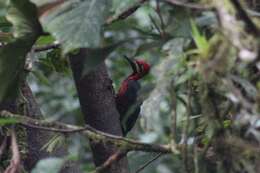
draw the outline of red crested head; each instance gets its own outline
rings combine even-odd
[[[137,63],[136,73],[139,74],[140,78],[144,76],[149,73],[150,67],[150,65],[146,62],[143,60],[135,60],[136,65]]]
[[[131,66],[133,71],[133,72],[128,78],[128,79],[137,80],[141,79],[143,77],[147,74],[148,74],[150,69],[150,65],[146,62],[143,60],[132,60],[127,57],[125,57]]]

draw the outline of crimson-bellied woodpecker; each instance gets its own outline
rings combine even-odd
[[[116,96],[116,103],[117,109],[120,115],[120,120],[122,131],[124,136],[132,129],[135,123],[138,118],[140,112],[140,108],[142,103],[137,103],[138,93],[140,86],[138,80],[142,78],[148,73],[150,69],[150,65],[144,61],[142,60],[131,60],[130,58],[126,57],[125,57],[131,66],[133,71],[122,83]]]

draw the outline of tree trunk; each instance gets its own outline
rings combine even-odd
[[[43,145],[46,144],[51,136],[50,132],[41,131],[36,129],[30,128],[26,128],[27,143],[28,149],[27,155],[25,161],[24,159],[24,164],[25,168],[29,171],[32,170],[37,162],[38,161],[49,156],[49,153],[42,149]],[[31,90],[27,83],[22,86],[22,93],[26,101],[25,105],[26,103],[25,109],[26,115],[32,118],[41,119],[42,115],[39,107],[35,100]]]
[[[16,113],[17,111],[17,105],[15,100],[7,100],[9,101],[4,101],[0,102],[0,111],[5,110],[9,111],[13,113]],[[2,163],[3,162],[5,158],[3,158],[3,156],[6,152],[7,154],[10,147],[8,146],[10,146],[10,142],[11,142],[9,137],[4,136],[4,134],[2,130],[2,128],[0,125],[0,143],[1,147],[3,143],[6,139],[7,140],[6,145],[7,146],[3,148],[3,152],[0,158],[0,162]],[[5,168],[4,169],[0,163],[0,172],[3,172]]]
[[[53,133],[32,128],[26,128],[26,139],[22,139],[26,141],[27,141],[27,151],[25,159],[23,161],[23,165],[26,170],[30,172],[35,166],[38,161],[45,158],[52,156],[64,156],[68,153],[67,152],[65,147],[61,147],[53,152],[54,153],[49,153],[41,148],[45,145],[53,134]],[[25,99],[25,106],[26,110],[25,111],[27,116],[32,117],[30,118],[42,119],[43,117],[41,113],[40,108],[37,103],[34,97],[30,88],[26,82],[21,88],[22,93]],[[13,113],[19,113],[18,110],[18,105],[19,103],[15,100],[8,100],[10,101],[5,101],[0,104],[0,111],[3,110],[7,110]],[[80,169],[79,168],[76,163],[72,162],[66,164],[61,172],[62,173],[81,173]],[[3,136],[0,136],[0,145],[2,142]]]
[[[49,153],[43,149],[42,148],[48,141],[52,136],[53,134],[52,132],[42,131],[37,129],[31,128],[26,128],[28,151],[26,158],[24,161],[24,165],[26,169],[27,170],[31,172],[31,171],[39,160],[49,157],[61,157],[66,156],[67,152],[67,147],[66,149],[65,145],[62,147],[60,147],[51,153]],[[42,119],[43,118],[39,105],[38,105],[28,84],[26,84],[22,86],[22,93],[26,100],[26,115],[32,118],[38,119]],[[68,162],[64,165],[64,169],[63,169],[59,172],[64,173],[81,173],[80,169],[77,164],[78,163],[72,162]]]
[[[98,67],[87,75],[82,77],[83,66],[85,58],[92,58],[87,56],[87,49],[81,49],[77,55],[71,55],[70,60],[76,86],[78,93],[82,111],[83,112],[86,123],[98,130],[108,133],[116,135],[122,135],[119,118],[119,114],[116,108],[113,89],[111,80],[108,75],[105,64],[101,63]],[[94,159],[95,165],[98,166],[105,162],[111,155],[118,150],[113,146],[105,145],[101,143],[94,143],[93,141],[89,141],[91,146]],[[112,165],[110,169],[104,172],[109,173],[128,173],[127,159],[125,158],[120,161]]]

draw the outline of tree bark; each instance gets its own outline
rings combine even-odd
[[[64,146],[60,147],[51,153],[48,152],[41,148],[49,141],[49,139],[52,137],[53,133],[32,128],[26,128],[28,151],[27,155],[24,161],[24,166],[27,170],[31,172],[31,171],[35,166],[38,161],[45,158],[53,156],[60,157],[66,156],[67,152],[67,148]],[[40,108],[36,101],[30,88],[26,82],[22,87],[22,93],[26,100],[26,115],[32,118],[41,119],[43,118]],[[78,163],[72,162],[67,162],[64,166],[64,168],[59,172],[64,173],[81,173],[80,169],[77,164]]]
[[[113,89],[111,80],[108,75],[106,67],[104,63],[99,64],[96,69],[87,74],[86,76],[82,77],[82,73],[84,65],[84,60],[91,57],[88,56],[88,49],[81,49],[78,54],[74,55],[70,55],[70,61],[79,98],[82,112],[83,112],[86,123],[98,130],[108,133],[116,135],[122,135],[119,118],[119,114],[116,108]],[[92,151],[95,165],[99,166],[103,163],[113,154],[118,150],[115,147],[102,144],[103,143],[95,143],[92,141],[90,141]],[[127,159],[123,157],[123,159],[116,163],[111,165],[110,169],[104,172],[109,173],[128,173]]]
[[[39,160],[45,158],[49,156],[49,153],[42,149],[43,145],[47,143],[51,136],[51,133],[42,131],[35,129],[30,128],[26,128],[26,131],[28,151],[26,157],[24,161],[24,165],[26,170],[31,171]],[[25,101],[26,115],[32,118],[41,119],[42,115],[39,107],[35,100],[31,90],[27,83],[26,83],[22,86],[21,90],[23,95],[26,100]]]
[[[31,128],[26,128],[26,139],[22,139],[26,141],[27,141],[27,152],[24,160],[23,161],[23,165],[26,170],[30,172],[35,166],[38,161],[45,158],[52,156],[58,156],[56,157],[65,156],[67,153],[66,149],[65,147],[61,147],[53,152],[54,153],[49,153],[41,148],[46,144],[53,134],[52,132],[42,131],[37,129]],[[26,82],[21,88],[22,93],[25,99],[25,109],[26,115],[32,118],[40,119],[44,118],[43,117],[41,113],[40,108],[36,101],[30,88]],[[0,105],[0,111],[5,110],[7,110],[14,113],[19,113],[18,106],[18,101],[14,99],[14,100],[3,101]],[[72,162],[65,164],[64,169],[60,172],[63,173],[81,173],[80,169],[76,163]],[[2,142],[3,136],[0,136],[0,145]]]
[[[13,113],[16,113],[17,111],[17,105],[15,100],[7,100],[9,101],[4,101],[0,102],[0,111],[5,110],[7,110]],[[0,163],[3,162],[5,158],[3,158],[3,155],[6,153],[8,153],[8,151],[10,148],[10,144],[11,142],[9,137],[5,136],[4,137],[4,133],[2,133],[2,128],[0,125],[0,145],[3,145],[4,142],[6,142],[6,144],[3,150],[3,152],[0,158]],[[0,165],[0,172],[3,172],[5,168],[3,168],[1,164]]]

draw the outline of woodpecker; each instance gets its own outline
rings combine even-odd
[[[141,87],[138,81],[138,80],[143,78],[146,74],[148,74],[150,69],[150,65],[144,61],[142,60],[132,60],[129,58],[125,56],[124,58],[126,59],[132,68],[133,72],[123,81],[116,96],[116,103],[117,109],[120,115],[120,121],[123,134],[123,136],[126,136],[128,132],[132,129],[135,123],[138,118],[140,112],[140,108],[142,103],[138,103],[137,101],[138,95],[138,91],[139,91]]]

